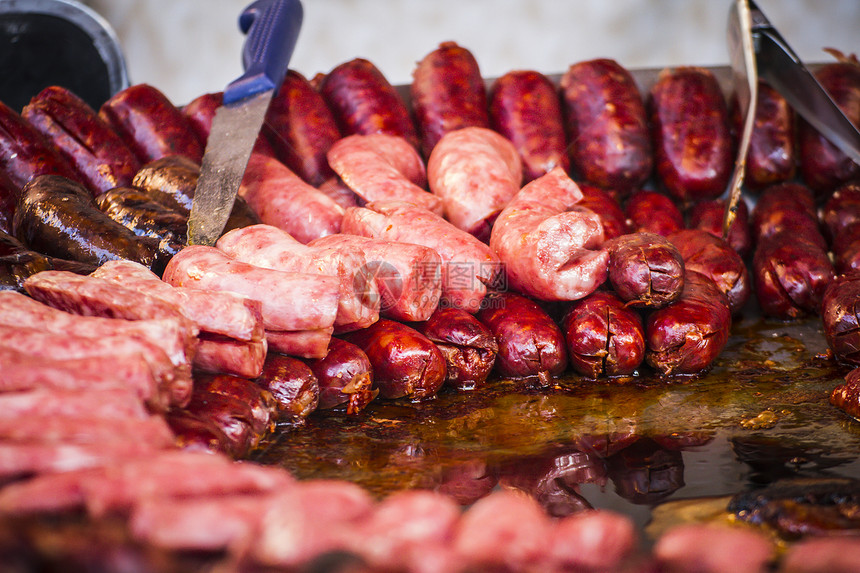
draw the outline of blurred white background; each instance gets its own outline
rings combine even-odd
[[[547,73],[559,73],[577,61],[608,56],[631,68],[672,66],[685,64],[718,65],[728,63],[725,29],[731,0],[303,0],[304,22],[290,67],[310,77],[358,56],[373,62],[393,84],[409,84],[415,63],[444,40],[453,40],[473,52],[485,77],[495,77],[513,69],[531,68]],[[115,29],[122,44],[131,83],[147,82],[159,88],[179,105],[205,92],[218,91],[242,72],[240,54],[243,38],[237,27],[238,14],[251,0],[87,0],[87,4],[103,15]],[[758,0],[758,4],[805,62],[830,60],[821,48],[834,47],[848,53],[860,51],[860,0]]]

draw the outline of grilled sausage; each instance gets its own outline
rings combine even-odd
[[[39,92],[22,111],[22,117],[44,136],[54,147],[75,169],[83,182],[95,196],[114,187],[129,185],[140,164],[132,152],[122,140],[86,102],[66,89],[58,86],[50,86]]]
[[[783,183],[765,189],[760,196],[753,211],[751,219],[751,230],[754,242],[757,244],[778,233],[788,233],[818,245],[823,250],[827,250],[827,244],[819,223],[814,195],[810,188],[800,183]]]
[[[664,69],[651,89],[648,100],[654,150],[656,172],[668,193],[682,203],[715,198],[725,191],[730,177],[734,160],[734,146],[730,131],[727,105],[719,84],[712,72],[700,67],[681,67]]]
[[[117,92],[100,107],[99,114],[106,122],[125,142],[134,153],[142,165],[169,155],[182,155],[199,164],[202,160],[203,148],[187,118],[160,90],[148,84],[136,84]]]
[[[305,361],[319,382],[319,408],[323,410],[344,407],[347,414],[356,414],[365,409],[378,393],[373,387],[373,368],[367,354],[356,345],[337,338],[332,338],[328,352],[324,358]]]
[[[281,420],[302,420],[316,410],[320,402],[321,394],[318,379],[308,365],[300,359],[269,351],[266,356],[261,374],[253,381],[259,386],[271,394],[277,405],[277,417]]]
[[[631,74],[616,61],[609,59],[597,59],[574,64],[564,73],[560,81],[562,99],[565,113],[571,166],[586,182],[608,189],[615,189],[622,197],[641,186],[650,176],[653,164],[652,145],[645,105],[642,96]]]
[[[821,314],[824,334],[828,344],[837,360],[860,367],[860,308],[857,303],[860,299],[860,273],[855,271],[836,277],[826,288],[822,299]]]
[[[95,199],[96,204],[101,211],[139,236],[149,236],[160,240],[164,239],[178,248],[186,242],[187,218],[179,213],[153,200],[149,195],[137,188],[131,187],[116,187],[98,195]]]
[[[860,177],[860,165],[854,162],[805,121],[801,119],[798,128],[799,156],[800,174],[819,199],[827,198],[839,184]],[[860,126],[860,63],[854,58],[835,54],[840,61],[829,63],[819,68],[815,75],[818,81],[827,91],[833,100],[855,126]]]
[[[687,270],[684,277],[684,291],[678,300],[664,308],[653,311],[647,316],[645,324],[646,344],[646,362],[662,376],[667,377],[698,375],[704,373],[718,356],[727,343],[731,327],[731,313],[727,298],[711,279],[695,271]]]
[[[17,113],[0,101],[0,169],[11,182],[14,189],[20,189],[34,177],[44,174],[53,174],[76,180],[78,175],[74,169],[40,133]]]
[[[723,238],[723,223],[726,205],[725,201],[719,199],[702,201],[695,204],[689,209],[689,228],[704,230],[717,237]],[[747,255],[752,249],[752,237],[750,227],[750,213],[746,201],[742,199],[738,203],[738,207],[735,218],[728,232],[727,241],[737,253],[743,257]]]
[[[611,193],[592,185],[580,184],[579,187],[584,197],[579,201],[578,206],[587,208],[599,216],[603,225],[604,239],[608,240],[626,233],[627,229],[626,217],[619,202]]]
[[[744,186],[755,193],[771,185],[788,181],[794,178],[797,166],[796,121],[795,113],[783,96],[776,90],[764,81],[759,81],[757,91],[758,96],[755,109],[755,119],[746,160]],[[742,130],[742,119],[736,97],[732,101],[731,113],[734,130],[738,135]]]
[[[416,128],[404,101],[395,89],[375,65],[366,59],[357,58],[339,65],[326,74],[320,83],[319,90],[332,112],[343,135],[381,133],[404,137],[414,148],[419,149],[419,142]]]
[[[327,162],[326,154],[330,148],[342,135],[332,112],[321,95],[304,76],[293,70],[289,70],[280,89],[270,104],[263,130],[275,150],[276,156],[296,174],[311,185],[318,186],[335,176]]]
[[[652,233],[640,232],[623,235],[607,242],[606,247],[609,253],[609,268],[608,277],[614,291],[628,306],[652,308],[660,308],[676,300],[681,296],[684,286],[684,262],[680,252],[666,237]]]
[[[343,335],[343,339],[356,345],[364,351],[369,359],[373,370],[374,383],[379,392],[379,397],[390,399],[408,397],[415,401],[432,398],[443,384],[446,374],[446,361],[440,350],[427,337],[404,324],[387,319],[382,319],[367,328]]]
[[[13,222],[14,235],[32,249],[50,256],[96,265],[115,259],[129,259],[140,263],[160,273],[169,258],[168,254],[160,250],[159,241],[148,237],[138,237],[134,233],[99,210],[90,192],[80,183],[55,175],[43,175],[35,178],[24,187]]]
[[[631,195],[624,204],[624,212],[627,217],[627,232],[648,232],[666,236],[685,228],[683,213],[676,203],[665,194],[651,190],[640,190]]]
[[[427,321],[414,323],[411,326],[431,340],[441,351],[446,361],[446,384],[459,390],[472,390],[484,384],[492,369],[498,350],[498,345],[492,333],[478,320],[472,315],[464,310],[448,307],[439,307]]]
[[[478,64],[471,52],[453,42],[444,42],[418,62],[413,72],[413,80],[410,86],[411,99],[424,157],[429,157],[432,150],[445,133],[469,126],[490,127],[486,89]]]
[[[836,273],[844,273],[860,268],[860,225],[857,224],[860,219],[860,184],[854,183],[847,183],[839,187],[824,204],[821,210],[821,220],[834,256]]]
[[[607,291],[598,291],[574,304],[564,317],[561,325],[565,338],[570,364],[577,373],[590,378],[629,376],[634,374],[644,359],[645,353],[644,329],[640,315],[634,310],[630,308],[614,293]]]
[[[541,385],[546,386],[551,382],[552,377],[561,374],[566,369],[568,361],[564,337],[560,328],[546,312],[533,300],[512,292],[501,292],[488,296],[483,307],[475,316],[494,334],[498,347],[494,369],[500,376],[513,378],[536,377]]]
[[[547,173],[557,166],[569,171],[570,163],[566,149],[567,143],[562,110],[556,88],[547,77],[535,70],[510,71],[499,78],[491,85],[489,92],[489,114],[492,128],[512,142],[522,162],[523,184]]]
[[[12,181],[6,173],[0,170],[0,231],[7,233],[12,233],[12,222],[17,200],[20,190]]]
[[[260,436],[273,428],[276,403],[273,397],[270,393],[248,379],[236,376],[224,374],[210,374],[196,374],[194,381],[194,391],[192,395],[192,402],[197,398],[208,400],[213,396],[223,396],[237,401],[247,407],[247,422],[256,435]]]
[[[733,315],[739,314],[752,294],[752,287],[746,264],[739,254],[723,239],[707,231],[699,229],[690,229],[680,231],[669,236],[669,241],[677,248],[683,259],[685,268],[698,272],[710,278],[727,297]]]

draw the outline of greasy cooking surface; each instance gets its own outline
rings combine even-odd
[[[408,487],[456,489],[467,504],[470,492],[492,487],[498,478],[517,484],[538,482],[537,490],[547,491],[547,482],[563,483],[567,498],[561,504],[587,504],[621,510],[644,527],[651,517],[651,507],[667,501],[710,496],[728,496],[767,484],[778,478],[842,476],[860,478],[860,426],[828,403],[829,393],[848,371],[826,358],[826,348],[818,317],[791,324],[757,319],[748,312],[734,324],[730,342],[707,377],[685,383],[668,385],[644,377],[635,385],[592,383],[570,374],[550,389],[529,389],[522,384],[503,380],[475,392],[442,391],[434,401],[423,403],[375,401],[359,416],[316,414],[302,428],[282,428],[252,457],[265,463],[282,465],[300,478],[325,477],[353,480],[380,497]],[[582,471],[582,458],[587,458],[588,471]]]

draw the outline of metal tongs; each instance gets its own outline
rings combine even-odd
[[[746,159],[755,118],[758,78],[763,79],[783,96],[793,109],[820,133],[855,162],[860,164],[860,132],[850,121],[763,13],[752,0],[735,0],[729,14],[727,33],[734,85],[743,124],[734,171],[728,189],[729,197],[724,218],[723,231],[725,237],[735,218],[744,176]]]

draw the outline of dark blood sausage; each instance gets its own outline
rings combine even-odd
[[[821,220],[834,256],[836,273],[845,273],[853,270],[860,269],[860,207],[860,184],[854,183],[848,183],[839,187],[824,204],[821,210]]]
[[[712,280],[697,272],[687,270],[684,279],[684,291],[678,300],[664,308],[653,311],[647,316],[645,324],[646,340],[646,362],[662,376],[668,377],[699,374],[708,369],[727,343],[731,326],[731,313],[727,298]]]
[[[860,177],[860,165],[855,163],[805,121],[801,119],[798,126],[799,157],[800,173],[803,179],[814,191],[819,198],[827,197],[839,184]],[[815,74],[816,78],[847,117],[856,126],[860,126],[860,65],[856,59],[836,54],[840,61],[823,65]]]
[[[23,188],[14,219],[14,235],[32,249],[50,256],[98,265],[112,259],[127,259],[138,262],[160,273],[169,256],[159,250],[159,241],[148,237],[138,237],[134,233],[99,210],[90,192],[81,184],[66,178],[54,175],[42,175],[34,179]]]
[[[406,104],[399,94],[375,65],[366,59],[357,58],[338,65],[324,76],[319,85],[319,91],[330,108],[343,135],[382,133],[400,136],[404,138],[418,150],[419,142],[416,128]]]
[[[549,172],[555,167],[560,166],[567,172],[570,168],[563,115],[556,87],[545,75],[532,70],[510,71],[499,78],[491,85],[489,92],[489,113],[492,128],[512,142],[522,160],[524,184]]]
[[[146,192],[134,187],[116,187],[98,195],[95,199],[97,207],[114,220],[133,231],[137,236],[147,236],[166,240],[173,245],[182,245],[186,243],[187,217],[172,209],[154,200]]]
[[[329,149],[342,135],[332,112],[321,95],[304,76],[293,70],[289,70],[280,89],[272,101],[268,110],[263,130],[275,150],[276,157],[306,182],[315,187],[336,176],[327,163],[326,155]]]
[[[578,184],[583,196],[577,206],[588,208],[599,216],[603,226],[604,239],[608,240],[627,233],[627,227],[626,216],[619,202],[611,193],[593,185]]]
[[[810,188],[803,184],[790,182],[772,186],[764,190],[758,199],[751,218],[751,229],[753,240],[756,244],[773,235],[787,231],[818,245],[823,249],[827,249],[826,240],[822,232],[817,212],[815,197]]]
[[[445,133],[464,127],[473,126],[489,128],[490,124],[487,106],[486,88],[477,62],[472,53],[454,42],[442,42],[437,49],[431,52],[418,62],[413,72],[413,80],[410,87],[412,105],[424,156],[428,157],[438,141]]]
[[[854,271],[835,278],[826,288],[822,299],[821,312],[824,334],[828,344],[837,360],[860,367],[860,304],[860,272]]]
[[[640,232],[623,235],[607,242],[606,247],[609,252],[609,281],[614,291],[628,306],[648,308],[660,308],[676,300],[681,296],[684,285],[684,262],[681,253],[667,238],[653,233]]]
[[[200,165],[181,155],[171,155],[145,164],[135,175],[131,184],[144,192],[155,201],[177,212],[187,219],[189,215],[200,172]],[[230,216],[225,226],[225,233],[230,230],[260,223],[260,219],[241,196],[237,196]]]
[[[830,403],[854,418],[860,420],[860,366],[853,369],[845,376],[844,383],[837,385],[833,390],[829,398]]]
[[[500,376],[516,378],[537,376],[541,385],[548,385],[553,377],[563,373],[568,363],[564,337],[560,328],[546,312],[532,300],[512,292],[503,292],[488,296],[476,316],[493,334],[498,345],[498,349],[494,369]]]
[[[126,143],[136,156],[142,165],[169,155],[182,155],[197,163],[201,163],[204,149],[188,119],[160,90],[148,84],[136,84],[118,92],[101,106],[99,114]]]
[[[713,73],[701,67],[681,67],[664,69],[652,87],[648,101],[654,151],[656,173],[669,194],[683,203],[715,198],[726,190],[734,162],[734,145],[730,131],[727,105],[719,84]]]
[[[197,373],[194,379],[194,389],[192,397],[192,403],[196,395],[205,400],[213,396],[223,396],[234,399],[246,406],[248,414],[247,422],[257,437],[274,428],[274,416],[276,409],[276,403],[272,395],[267,391],[246,378],[225,374]]]
[[[746,264],[739,254],[723,239],[701,229],[690,229],[677,232],[667,238],[678,249],[684,261],[685,269],[698,272],[713,280],[719,289],[726,294],[733,316],[740,312],[752,294],[752,287]]]
[[[630,376],[634,374],[644,359],[645,353],[644,329],[640,315],[628,306],[611,291],[597,291],[576,303],[565,315],[562,321],[562,330],[565,336],[570,364],[577,373],[590,378]]]
[[[648,119],[643,98],[631,74],[616,61],[609,59],[597,59],[573,64],[563,75],[560,81],[561,97],[565,114],[571,166],[586,182],[627,195],[634,189],[640,187],[651,175],[653,164],[652,142],[648,127]]]
[[[74,179],[79,176],[74,169],[40,133],[17,113],[0,101],[0,169],[9,179],[15,188],[19,189],[36,176],[44,174],[52,174]]]
[[[752,262],[752,272],[756,297],[763,313],[771,317],[789,320],[819,312],[824,291],[835,275],[834,269],[826,250],[816,243],[805,237],[789,231],[782,231],[764,239],[757,245]]]
[[[10,290],[25,292],[24,283],[27,278],[39,272],[49,270],[64,270],[81,274],[89,274],[96,270],[96,265],[52,257],[30,250],[10,233],[0,230],[0,290]]]
[[[357,414],[366,408],[379,392],[373,388],[373,368],[367,354],[356,345],[337,338],[332,338],[326,355],[322,359],[304,360],[319,382],[319,409],[327,410],[343,407],[347,414]]]
[[[783,96],[776,90],[764,81],[759,81],[757,91],[758,95],[755,114],[755,120],[746,161],[744,184],[748,190],[756,192],[768,186],[788,181],[794,178],[797,166],[796,121],[795,113]],[[730,112],[734,131],[739,136],[742,130],[742,119],[736,97],[733,98]]]
[[[426,322],[412,323],[411,326],[429,338],[441,351],[445,358],[447,367],[446,384],[460,390],[471,390],[484,384],[492,369],[498,350],[498,345],[492,333],[478,320],[471,314],[461,309],[440,306]]]
[[[129,185],[140,164],[135,156],[125,143],[85,101],[62,87],[50,86],[41,91],[22,109],[22,117],[47,138],[54,147],[76,170],[82,181],[95,196],[114,187]]]
[[[660,192],[649,190],[641,190],[632,194],[624,203],[624,211],[626,218],[628,232],[649,232],[665,236],[685,228],[683,213],[676,203],[668,196]]]
[[[318,380],[309,366],[299,359],[268,350],[261,374],[253,381],[259,386],[270,393],[276,403],[276,417],[282,421],[297,421],[302,420],[316,410],[320,402],[321,395]]]
[[[701,201],[695,204],[689,209],[689,228],[704,230],[715,236],[722,238],[723,234],[723,223],[726,205],[726,201],[719,199]],[[735,219],[729,229],[727,240],[734,250],[743,257],[747,255],[752,249],[752,239],[750,227],[750,212],[746,202],[743,198],[738,203],[738,207]]]
[[[388,319],[381,319],[367,328],[343,335],[343,339],[356,345],[364,351],[372,365],[375,386],[381,398],[395,398],[408,397],[415,401],[432,398],[443,384],[446,374],[446,366],[445,359],[440,350],[425,336],[404,324]]]

